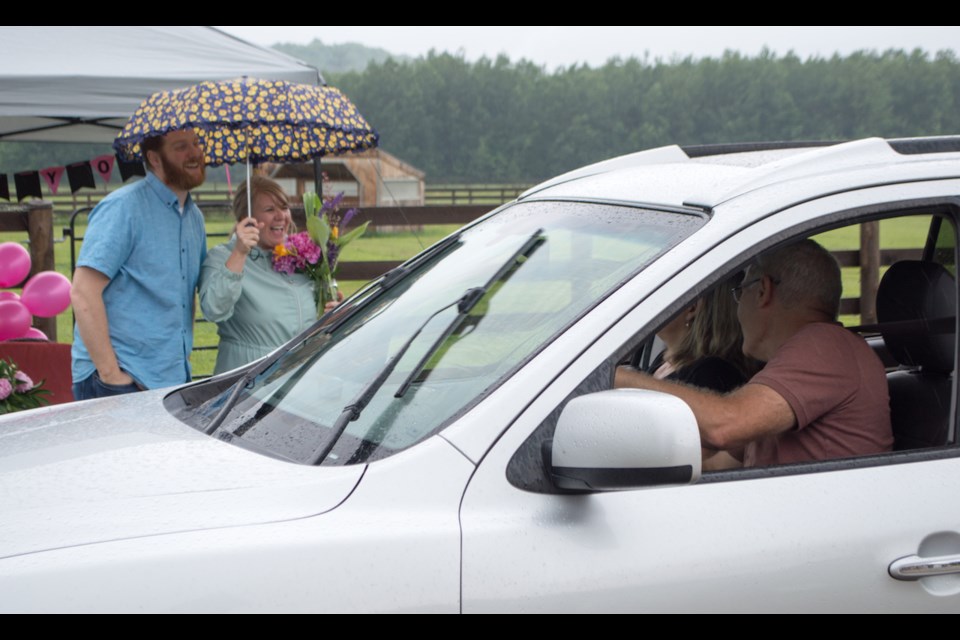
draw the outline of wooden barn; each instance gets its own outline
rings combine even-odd
[[[353,154],[323,158],[321,166],[328,179],[325,193],[345,193],[344,203],[348,206],[372,207],[377,206],[416,206],[424,204],[424,172],[380,149],[373,149]],[[268,164],[262,166],[264,173],[278,182],[288,194],[299,196],[306,192],[314,191],[314,166],[310,163],[288,165]]]

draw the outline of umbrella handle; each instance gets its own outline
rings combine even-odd
[[[248,209],[247,217],[248,219],[252,217],[252,195],[250,182],[251,178],[251,171],[249,149],[248,150],[246,164],[246,190]]]

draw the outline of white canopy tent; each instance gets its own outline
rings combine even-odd
[[[218,80],[245,76],[321,85],[324,81],[316,69],[288,55],[246,42],[208,26],[0,26],[0,141],[110,142],[143,100],[156,91],[180,88],[205,80]]]

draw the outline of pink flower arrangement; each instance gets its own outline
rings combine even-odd
[[[17,371],[14,375],[15,380],[17,381],[16,390],[19,393],[25,393],[33,389],[35,385],[30,377],[22,371]]]
[[[12,361],[0,359],[0,414],[35,408],[46,404],[47,400],[44,396],[50,394],[48,390],[42,388],[43,381],[36,385],[27,374],[21,371]]]
[[[323,314],[326,303],[337,299],[335,276],[341,249],[364,233],[370,221],[366,222],[349,232],[344,231],[357,213],[356,209],[351,209],[341,216],[339,209],[344,196],[340,193],[324,201],[315,193],[304,194],[304,204],[308,230],[288,236],[284,243],[277,245],[274,249],[272,260],[274,270],[283,274],[305,273],[313,282],[318,317]]]
[[[318,263],[323,255],[323,251],[310,237],[308,232],[300,232],[289,237],[288,241],[296,252],[298,256],[308,264],[313,265]]]
[[[297,273],[310,273],[310,267],[318,264],[323,256],[322,249],[312,240],[307,232],[300,232],[287,237],[286,242],[275,247],[273,257],[274,270],[290,275]]]

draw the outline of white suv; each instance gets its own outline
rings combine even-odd
[[[956,232],[960,206],[960,138],[890,141],[871,139],[831,146],[765,145],[655,149],[587,167],[542,184],[372,283],[279,352],[243,369],[192,386],[42,409],[0,421],[0,611],[758,611],[956,611],[960,598],[960,507],[952,492],[960,477],[956,430]],[[838,254],[844,264],[861,263],[865,289],[846,303],[845,319],[862,326],[888,367],[897,450],[889,454],[702,474],[696,422],[686,404],[655,392],[610,392],[615,365],[649,358],[655,331],[702,292],[740,270],[761,251],[812,234],[854,244]],[[893,320],[873,317],[877,255],[887,262],[930,263],[949,273],[947,306],[895,305]],[[876,229],[898,231],[879,254],[870,247]],[[578,492],[556,485],[557,466],[580,481]],[[857,271],[847,271],[849,289],[859,289]],[[916,353],[932,351],[936,366]]]

